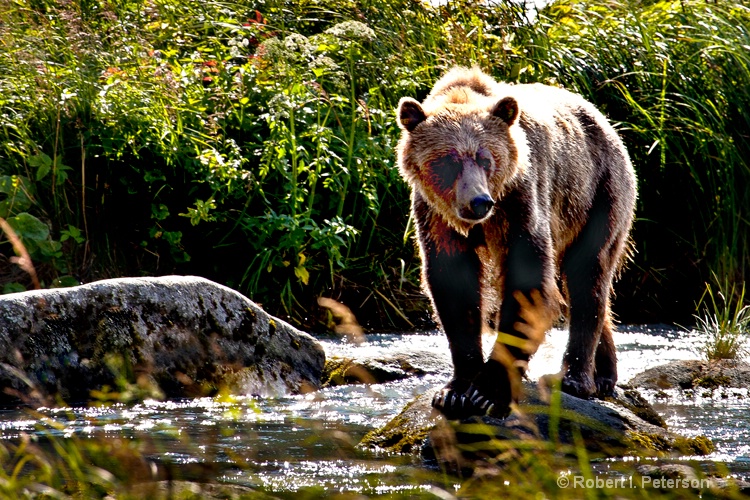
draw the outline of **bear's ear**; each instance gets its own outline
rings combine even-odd
[[[496,104],[492,111],[492,115],[504,121],[509,126],[514,122],[518,114],[518,105],[516,100],[511,97],[505,97]]]
[[[427,118],[420,104],[412,98],[405,97],[400,100],[398,108],[399,125],[404,129],[411,132],[421,123]]]

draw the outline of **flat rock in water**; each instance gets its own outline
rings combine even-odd
[[[726,359],[713,361],[695,360],[679,360],[649,369],[637,375],[630,380],[627,385],[633,387],[656,390],[677,389],[714,389],[720,387],[726,387],[743,388],[750,387],[750,364],[743,361]]]
[[[60,399],[68,403],[89,401],[92,391],[99,391],[99,397],[107,397],[106,390],[132,394],[134,398],[160,396],[178,397],[204,395],[223,388],[233,393],[267,396],[303,392],[319,388],[325,357],[323,349],[314,338],[269,315],[253,302],[232,289],[198,277],[169,276],[157,278],[129,278],[106,280],[71,288],[30,291],[0,297],[0,404],[50,404]]]
[[[723,477],[698,473],[695,468],[685,464],[647,464],[638,466],[635,470],[642,476],[651,480],[641,480],[641,484],[646,484],[650,486],[657,485],[662,489],[668,491],[690,488],[694,490],[706,490],[710,488],[721,491],[734,490],[744,495],[750,494],[750,482],[731,477]]]
[[[606,456],[620,456],[634,451],[661,452],[678,451],[683,454],[702,455],[712,452],[713,445],[706,437],[686,438],[668,431],[663,421],[636,391],[617,389],[614,397],[606,400],[583,400],[558,391],[551,392],[542,384],[526,382],[524,386],[524,396],[516,409],[505,419],[486,417],[449,422],[431,407],[431,400],[436,388],[419,396],[405,407],[403,411],[383,427],[366,435],[359,446],[401,453],[420,453],[424,460],[436,460],[442,466],[455,467],[457,463],[480,459],[493,459],[509,450],[509,444],[533,440],[554,441],[563,446],[576,444],[577,435],[588,450]],[[558,397],[559,403],[552,402]]]
[[[422,376],[429,372],[430,363],[425,359],[432,353],[416,351],[412,353],[397,353],[376,357],[348,357],[332,356],[327,358],[322,379],[324,385],[333,386],[352,384],[376,384],[405,379],[414,376]]]

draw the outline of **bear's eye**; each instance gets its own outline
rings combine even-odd
[[[430,167],[436,187],[441,190],[446,190],[451,188],[462,170],[462,164],[455,155],[448,155],[431,162]]]
[[[486,156],[481,153],[477,153],[476,160],[477,164],[481,167],[486,171],[490,170],[492,166],[492,159]]]

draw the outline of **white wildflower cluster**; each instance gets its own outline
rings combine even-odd
[[[375,40],[375,31],[364,23],[357,21],[346,21],[335,25],[327,30],[325,32],[337,38],[345,40],[365,42],[371,42]]]
[[[323,79],[335,89],[343,89],[347,87],[347,80],[346,73],[335,59],[348,53],[351,57],[351,52],[342,50],[356,47],[359,43],[375,41],[375,32],[367,25],[358,21],[346,21],[333,26],[322,33],[308,37],[297,33],[290,34],[282,39],[276,38],[267,39],[260,44],[256,54],[272,64],[287,66],[290,70],[292,66],[301,66],[312,72],[315,80]]]

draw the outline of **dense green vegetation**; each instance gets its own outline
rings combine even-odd
[[[276,313],[311,327],[317,295],[342,297],[362,318],[402,327],[424,306],[417,296],[419,274],[408,216],[408,191],[395,170],[394,146],[398,136],[393,110],[401,95],[423,98],[442,71],[454,64],[478,64],[505,81],[557,83],[582,93],[618,124],[639,173],[640,195],[634,238],[637,253],[618,286],[616,309],[622,320],[647,321],[689,318],[711,272],[740,283],[747,277],[750,159],[750,10],[742,4],[691,2],[555,2],[530,21],[519,5],[461,1],[437,7],[411,0],[184,2],[165,0],[87,1],[16,0],[0,5],[0,213],[15,230],[31,255],[43,286],[59,286],[119,275],[196,273],[233,286]],[[0,262],[1,282],[6,293],[32,286],[29,276],[5,257]],[[13,255],[10,243],[3,242],[2,254]]]

